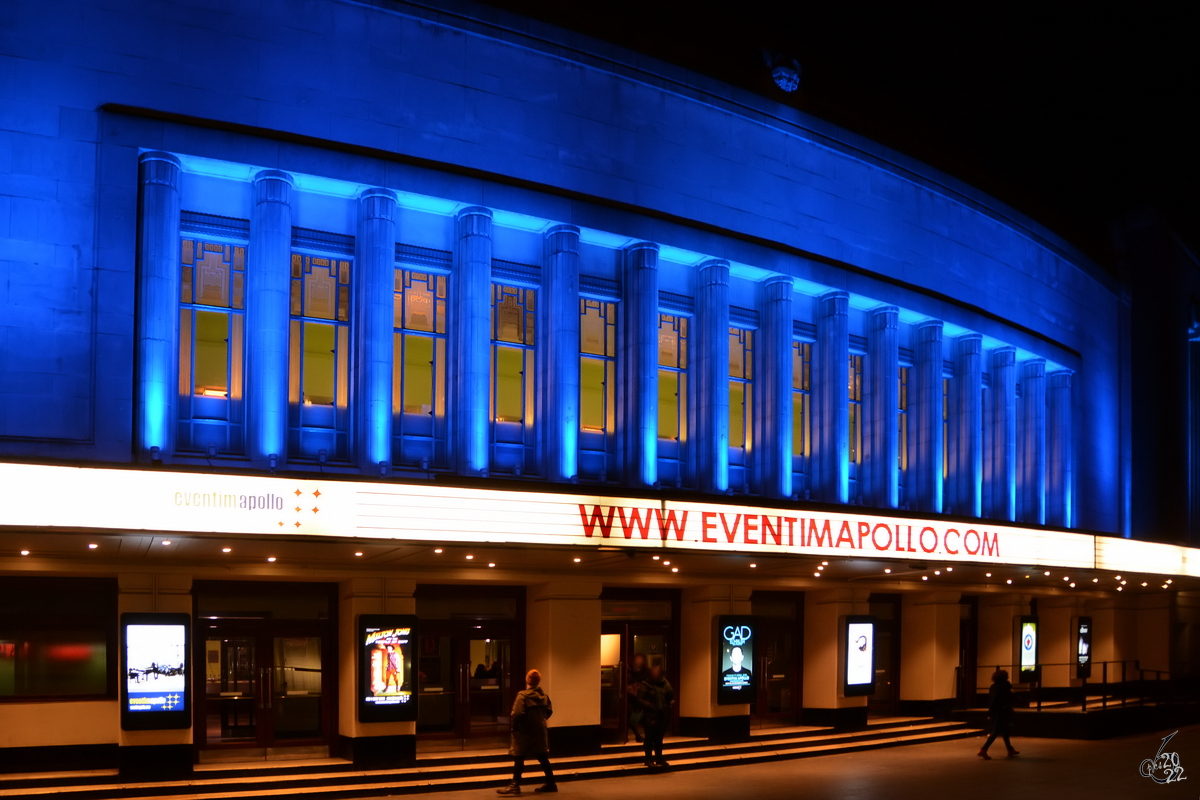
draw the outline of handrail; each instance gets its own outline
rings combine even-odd
[[[1171,665],[1180,671],[1172,676],[1172,670],[1144,669],[1136,659],[1093,661],[1091,667],[1099,666],[1100,707],[1108,709],[1110,694],[1114,696],[1118,690],[1121,707],[1128,706],[1131,690],[1136,691],[1138,701],[1144,706],[1150,698],[1161,704],[1165,700],[1175,701],[1181,691],[1179,682],[1192,674],[1179,662]],[[1077,661],[1062,662],[1037,662],[1036,677],[1025,684],[1031,695],[1032,705],[1039,712],[1043,709],[1044,687],[1041,677],[1043,667],[1078,667]],[[994,671],[1004,669],[1017,678],[1017,686],[1023,685],[1019,682],[1019,664],[976,665],[976,697],[987,682],[978,680],[982,676],[990,676]],[[1089,688],[1097,686],[1096,680],[1081,676],[1078,686],[1058,686],[1049,688],[1079,691],[1081,712],[1087,713]],[[966,697],[966,667],[959,665],[955,668],[955,697],[961,702],[974,699]],[[1110,676],[1116,676],[1119,665],[1119,680],[1110,680]]]

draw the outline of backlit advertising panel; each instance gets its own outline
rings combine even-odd
[[[1035,682],[1039,677],[1038,654],[1038,617],[1027,616],[1020,619],[1019,629],[1018,648],[1019,682]]]
[[[1091,617],[1079,617],[1076,622],[1076,656],[1077,678],[1091,678],[1091,665],[1092,621]]]
[[[181,729],[192,726],[190,697],[189,641],[190,617],[186,614],[127,614],[122,615],[122,656],[121,711],[122,729],[129,730]]]
[[[843,696],[864,696],[874,694],[875,688],[874,650],[875,644],[875,618],[868,616],[849,616],[845,618],[843,629],[844,642],[843,651]]]
[[[718,661],[717,704],[722,705],[752,703],[756,700],[757,685],[754,673],[754,650],[757,627],[755,618],[747,616],[718,616],[718,642],[720,653]]]
[[[417,719],[417,698],[414,668],[414,653],[417,618],[412,615],[364,615],[359,617],[357,627],[359,670],[359,692],[358,717],[360,722],[410,721]]]

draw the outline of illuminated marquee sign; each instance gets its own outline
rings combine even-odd
[[[973,523],[865,514],[668,501],[539,492],[516,492],[388,482],[338,481],[139,470],[0,464],[0,523],[6,526],[236,534],[358,537],[413,541],[606,546],[715,552],[848,557],[1128,570],[1200,576],[1200,550],[1060,531],[1004,526],[981,520]]]

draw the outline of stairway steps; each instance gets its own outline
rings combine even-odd
[[[41,798],[49,794],[62,794],[69,800],[96,800],[118,798],[189,800],[264,799],[293,794],[331,799],[497,785],[509,779],[512,760],[499,754],[464,763],[439,763],[440,759],[420,759],[413,769],[371,770],[323,766],[319,772],[298,772],[292,767],[287,774],[264,774],[265,770],[206,770],[201,777],[177,781],[124,782],[110,776],[88,782],[85,775],[72,776],[70,781],[47,781],[42,775],[35,780],[0,780],[0,798]],[[749,763],[855,751],[976,736],[979,732],[960,722],[926,722],[919,724],[879,726],[872,730],[815,735],[811,730],[783,738],[717,745],[680,742],[668,753],[674,769],[695,769],[734,763]],[[641,753],[623,752],[564,758],[555,762],[556,774],[566,780],[615,775],[643,769]]]

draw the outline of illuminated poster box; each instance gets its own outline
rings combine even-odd
[[[1037,682],[1040,678],[1040,668],[1038,658],[1039,634],[1039,625],[1037,616],[1024,616],[1019,619],[1019,624],[1017,644],[1018,654],[1018,670],[1019,682],[1024,683]]]
[[[874,617],[861,615],[844,616],[842,629],[843,655],[843,696],[847,697],[872,695],[875,691],[875,676],[874,657],[876,621]]]
[[[188,614],[126,613],[121,616],[122,640],[121,721],[123,730],[149,730],[182,729],[191,727],[190,618]]]
[[[1076,665],[1078,678],[1091,678],[1091,671],[1092,617],[1079,617],[1076,621]]]
[[[360,722],[379,722],[412,721],[417,720],[417,697],[414,664],[414,655],[417,620],[416,615],[361,615],[356,628],[359,670],[358,693],[358,718]]]
[[[717,663],[717,705],[747,704],[756,702],[757,683],[754,671],[755,664],[754,653],[757,626],[755,618],[750,616],[718,616],[717,621],[717,645],[719,652]]]

